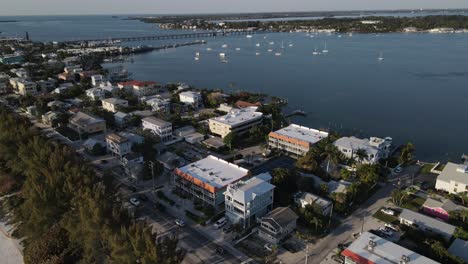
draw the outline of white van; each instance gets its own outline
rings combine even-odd
[[[226,223],[226,219],[227,218],[223,217],[222,218],[215,222],[214,226],[219,229],[219,228],[223,227]]]

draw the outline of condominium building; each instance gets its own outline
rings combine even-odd
[[[132,143],[125,137],[115,133],[111,133],[106,136],[106,144],[108,152],[109,152],[121,157],[131,152]]]
[[[155,111],[163,112],[168,113],[170,110],[170,101],[169,99],[165,99],[159,98],[155,97],[157,98],[152,98],[148,100],[145,101],[146,104],[152,107],[152,110]]]
[[[121,89],[125,89],[127,91],[131,92],[138,97],[140,97],[157,94],[158,93],[160,88],[161,88],[161,85],[155,82],[149,81],[127,81],[129,82],[124,82],[118,83],[118,87]]]
[[[106,81],[104,76],[102,75],[92,75],[91,78],[91,82],[93,87],[97,87],[104,83]]]
[[[162,141],[166,141],[171,139],[172,137],[172,125],[171,123],[157,118],[152,116],[142,119],[142,123],[143,129],[147,129],[154,133],[155,135],[159,136]]]
[[[119,111],[119,109],[123,108],[128,107],[128,101],[123,99],[115,98],[109,98],[101,100],[102,106],[104,109],[113,113],[115,113]]]
[[[390,150],[392,143],[392,138],[388,137],[384,139],[376,137],[372,137],[369,139],[361,139],[354,137],[343,137],[332,143],[348,158],[354,159],[360,163],[369,164],[373,164],[377,163],[380,159],[384,159],[388,158],[390,154]],[[365,157],[358,157],[356,154],[359,150],[364,152]]]
[[[226,161],[210,155],[204,159],[198,161],[176,169],[174,175],[176,188],[185,192],[191,196],[200,200],[219,209],[226,199],[224,194],[228,185],[244,179],[251,174],[248,170]]]
[[[270,132],[269,137],[269,147],[275,149],[283,150],[295,157],[304,156],[309,150],[312,146],[321,140],[328,137],[328,133],[326,132],[301,126],[294,124],[292,124],[286,127],[274,132]]]
[[[180,102],[193,106],[194,108],[198,108],[202,106],[203,104],[203,102],[201,94],[198,92],[191,91],[187,91],[179,94],[179,98]]]
[[[394,243],[369,232],[363,232],[350,246],[341,252],[341,255],[345,257],[345,264],[360,264],[365,263],[388,264],[437,264],[439,263],[401,246]]]
[[[71,117],[69,121],[69,127],[74,130],[81,135],[82,133],[92,134],[100,132],[105,132],[106,130],[106,123],[104,119],[98,118],[82,112],[78,112],[78,113]]]
[[[457,164],[448,162],[440,174],[438,175],[435,187],[438,190],[444,191],[453,194],[468,192],[468,165],[462,164]]]
[[[273,196],[275,185],[270,184],[271,176],[269,173],[264,173],[247,180],[242,180],[229,185],[225,193],[225,208],[226,216],[230,221],[232,223],[239,223],[245,228],[255,223],[257,219],[263,216],[273,208]]]
[[[231,110],[228,114],[222,116],[209,119],[209,125],[210,131],[214,134],[221,136],[223,138],[230,133],[234,131],[237,135],[248,132],[251,127],[261,124],[263,115],[263,113],[256,111],[258,107],[250,107],[242,109],[235,109]]]

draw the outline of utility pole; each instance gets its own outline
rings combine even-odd
[[[154,193],[155,188],[155,184],[154,169],[154,165],[153,161],[150,161],[148,162],[151,168],[152,179],[152,183],[153,187],[152,190]]]
[[[308,254],[309,256],[308,249],[308,244],[306,247],[306,253],[305,264],[308,264]]]
[[[333,209],[333,202],[332,205],[329,218],[329,222],[328,226],[330,229],[331,224]]]

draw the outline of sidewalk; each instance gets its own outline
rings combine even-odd
[[[4,222],[0,222],[0,262],[4,264],[24,264],[22,253],[22,248],[17,239],[10,237],[9,232],[11,231],[11,227],[6,226]]]

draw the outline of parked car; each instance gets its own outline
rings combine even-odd
[[[215,222],[214,226],[219,229],[219,228],[223,227],[226,223],[227,221],[225,217],[222,217],[222,218]]]
[[[233,226],[231,225],[227,225],[229,226],[225,226],[223,229],[223,232],[226,233],[228,233],[232,231],[233,230]]]
[[[267,244],[264,245],[264,249],[270,252],[274,251],[273,250],[273,249],[272,245],[267,243]]]
[[[330,258],[336,262],[341,264],[345,262],[343,261],[345,261],[343,256],[339,255],[334,255]]]
[[[385,226],[386,228],[396,232],[398,232],[398,227],[394,225],[390,224],[386,223],[388,224],[385,224]]]
[[[133,197],[134,198],[130,198],[130,200],[129,200],[131,204],[135,206],[139,206],[140,204],[140,202],[137,198]]]
[[[393,232],[389,229],[384,227],[380,227],[382,228],[379,228],[379,231],[383,233],[387,236],[393,236]]]
[[[392,210],[387,208],[382,208],[381,211],[382,213],[393,216],[395,215],[395,211]]]
[[[397,174],[402,172],[402,168],[398,166],[398,168],[397,166],[394,170],[395,174],[396,172]]]
[[[183,227],[187,224],[184,223],[186,222],[181,219],[176,219],[175,222],[175,224],[179,226],[179,227]]]

